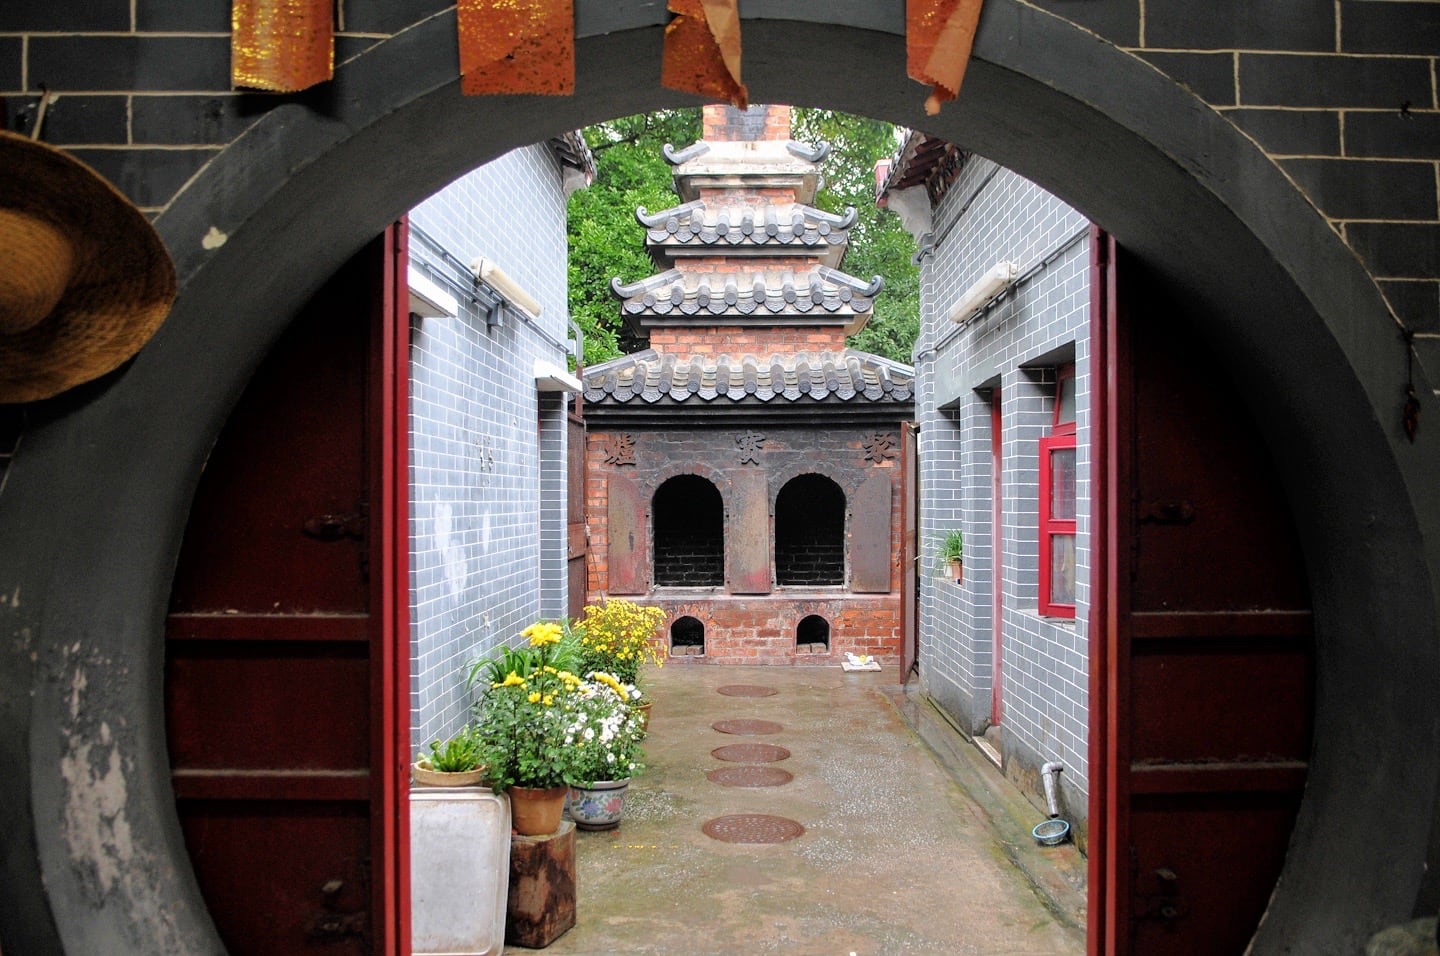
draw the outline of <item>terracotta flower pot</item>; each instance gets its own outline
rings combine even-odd
[[[511,799],[512,825],[518,834],[528,836],[540,836],[552,833],[559,829],[569,789],[563,785],[547,789],[512,786],[508,792]]]
[[[633,707],[640,712],[640,725],[643,732],[648,733],[648,726],[653,702],[648,700]]]
[[[483,780],[486,768],[482,767],[473,770],[457,772],[447,772],[437,771],[414,764],[412,768],[412,778],[415,785],[425,787],[457,787],[478,785]]]

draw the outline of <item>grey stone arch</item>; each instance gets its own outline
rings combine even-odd
[[[770,557],[772,568],[776,568],[775,537],[777,506],[781,490],[794,479],[807,475],[817,475],[828,479],[836,485],[844,496],[845,504],[844,520],[847,543],[845,557],[845,580],[849,581],[850,561],[848,538],[855,492],[862,480],[853,473],[838,467],[823,459],[805,459],[788,463],[772,473],[768,495],[770,527]],[[775,572],[778,584],[778,568]]]
[[[694,476],[708,481],[720,495],[722,528],[727,547],[731,536],[730,519],[735,492],[733,484],[725,473],[703,462],[669,463],[651,474],[639,487],[646,503],[648,517],[647,526],[647,550],[646,561],[649,568],[652,591],[656,586],[655,547],[655,497],[661,487],[675,477]]]
[[[3,945],[18,952],[221,952],[197,891],[175,817],[162,722],[163,620],[170,578],[203,460],[258,362],[318,282],[399,213],[475,164],[585,122],[690,101],[656,86],[664,5],[579,0],[578,90],[574,98],[458,97],[451,10],[426,18],[341,66],[313,110],[293,101],[259,119],[184,187],[155,222],[177,262],[182,292],[169,322],[133,363],[104,380],[32,409],[8,477],[0,525],[6,667],[0,669],[0,753],[14,770],[0,786],[0,825],[9,836],[0,874]],[[903,4],[852,0],[802,5],[760,0],[744,8],[745,75],[753,100],[810,104],[886,117],[969,146],[1054,191],[1110,231],[1205,320],[1194,327],[1225,359],[1224,371],[1244,392],[1275,459],[1300,531],[1314,601],[1318,679],[1314,760],[1285,869],[1254,943],[1254,952],[1353,953],[1372,929],[1435,903],[1425,868],[1440,872],[1440,840],[1433,838],[1440,717],[1435,574],[1440,570],[1440,432],[1428,426],[1408,445],[1398,423],[1406,369],[1397,327],[1366,270],[1286,176],[1229,122],[1160,72],[1073,23],[1016,0],[987,2],[963,96],[935,118],[921,113],[924,90],[904,78]],[[795,70],[797,42],[844,68]],[[61,762],[85,751],[88,765]]]

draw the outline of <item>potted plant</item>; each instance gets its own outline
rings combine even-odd
[[[473,726],[468,725],[446,741],[436,740],[431,743],[429,753],[420,752],[412,768],[412,779],[416,785],[450,787],[478,785],[484,777],[485,769],[484,753],[480,737]]]
[[[642,712],[647,726],[650,701],[645,695],[641,681],[642,664],[648,661],[658,667],[663,666],[663,659],[655,639],[666,613],[660,608],[639,605],[623,599],[611,598],[600,604],[587,606],[574,628],[578,642],[581,673],[588,674],[597,672],[610,675],[620,682],[639,689],[640,695],[636,704]]]
[[[504,648],[493,658],[470,663],[470,683],[489,676],[476,707],[476,726],[493,788],[510,794],[514,829],[523,835],[543,835],[557,830],[578,754],[574,739],[566,739],[582,680],[571,671],[554,665],[561,659],[564,627],[556,622],[541,622],[524,630],[529,645],[521,649]]]
[[[566,740],[574,742],[576,750],[570,772],[568,810],[577,827],[590,830],[610,829],[618,825],[623,814],[624,800],[631,778],[643,768],[641,742],[645,734],[641,712],[632,706],[639,691],[604,672],[594,672],[579,686],[571,699],[572,709]]]
[[[942,566],[948,569],[951,580],[957,583],[961,582],[963,578],[963,549],[964,541],[962,531],[958,530],[949,531],[942,540],[939,551],[939,558]]]

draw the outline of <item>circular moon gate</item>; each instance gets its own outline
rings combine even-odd
[[[460,98],[449,58],[432,55],[454,41],[453,12],[426,19],[336,69],[336,98],[323,111],[292,103],[274,110],[226,148],[176,196],[155,223],[176,261],[182,292],[163,329],[126,370],[37,409],[9,471],[0,523],[0,583],[12,594],[7,633],[26,647],[0,681],[0,699],[20,701],[6,741],[21,767],[0,803],[0,822],[22,834],[30,851],[4,863],[0,905],[34,936],[71,950],[219,952],[175,819],[161,714],[163,618],[173,563],[204,458],[255,367],[316,283],[396,216],[480,161],[588,122],[685,102],[653,84],[663,11],[581,0],[577,95],[535,108],[530,97]],[[1188,296],[1270,445],[1301,533],[1315,606],[1318,680],[1314,762],[1284,874],[1254,944],[1256,953],[1345,949],[1376,914],[1408,915],[1421,892],[1436,801],[1436,597],[1440,558],[1420,531],[1440,527],[1430,477],[1440,472],[1440,444],[1423,432],[1411,447],[1393,423],[1405,383],[1392,320],[1370,276],[1284,174],[1243,134],[1160,72],[1063,19],[1014,0],[989,2],[962,97],[935,118],[922,115],[920,89],[906,80],[900,6],[839,0],[785,20],[745,20],[746,74],[754,100],[812,104],[884,117],[966,145],[1030,178],[1082,210]],[[117,863],[69,822],[110,799],[111,776],[62,773],[45,739],[112,748],[124,772],[126,801],[112,822],[127,829],[127,857]],[[845,70],[794,70],[796,30]],[[108,681],[90,680],[82,708],[71,708],[71,690],[103,670]],[[1371,761],[1374,740],[1386,742],[1386,761]],[[1158,211],[1185,209],[1183,229]],[[95,873],[110,874],[99,906]],[[126,541],[126,561],[114,561],[115,540]]]

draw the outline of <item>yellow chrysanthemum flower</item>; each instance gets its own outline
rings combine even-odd
[[[541,698],[540,692],[536,691],[532,691],[528,696],[527,701],[532,704],[539,702]]]

